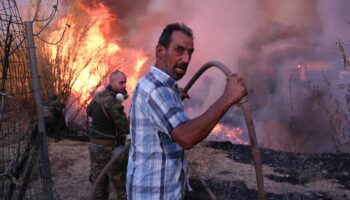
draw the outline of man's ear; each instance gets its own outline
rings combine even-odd
[[[156,49],[156,57],[159,58],[163,58],[163,57],[165,53],[165,49],[166,51],[165,47],[159,44],[157,44]]]

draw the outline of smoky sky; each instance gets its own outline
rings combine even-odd
[[[309,64],[309,71],[318,61],[341,71],[341,64],[335,43],[339,38],[348,41],[350,15],[347,10],[350,6],[350,2],[345,0],[337,1],[296,0],[292,1],[280,0],[238,1],[240,0],[177,1],[145,0],[147,1],[125,0],[120,1],[104,0],[85,1],[85,4],[92,7],[101,4],[106,5],[117,19],[116,26],[120,26],[127,41],[126,44],[133,48],[140,48],[150,56],[147,66],[154,64],[154,53],[158,38],[165,25],[175,22],[183,22],[193,29],[195,39],[194,43],[195,51],[187,75],[179,82],[180,86],[184,85],[201,65],[210,60],[219,60],[228,66],[231,70],[244,76],[247,82],[248,87],[253,90],[249,97],[257,130],[258,138],[262,146],[281,150],[314,152],[331,151],[332,147],[328,125],[328,117],[321,108],[317,107],[317,101],[305,88],[297,83],[291,82],[293,71],[300,64]],[[225,83],[225,77],[219,72],[215,70],[209,70],[193,87],[190,92],[192,99],[184,103],[189,116],[195,117],[202,113],[222,94]],[[237,109],[232,109],[225,117],[224,122],[244,126],[241,114]],[[320,70],[313,76],[323,76]],[[312,112],[304,112],[307,108],[312,108]]]
[[[332,147],[327,129],[328,116],[317,106],[317,102],[304,87],[291,82],[291,74],[299,64],[307,65],[309,72],[317,68],[315,63],[326,63],[325,75],[331,71],[330,81],[339,81],[338,72],[342,70],[341,57],[335,44],[338,38],[348,44],[350,33],[350,11],[350,1],[344,0],[331,1],[325,0],[251,0],[247,1],[235,0],[193,0],[189,1],[169,0],[80,0],[84,5],[93,8],[102,4],[107,7],[115,18],[114,27],[125,39],[124,44],[131,48],[142,49],[149,58],[143,73],[155,62],[154,58],[155,49],[160,33],[167,24],[175,22],[183,22],[193,29],[195,50],[186,76],[178,82],[180,86],[184,86],[200,66],[211,60],[218,60],[224,63],[234,72],[242,74],[247,82],[248,87],[253,91],[249,96],[259,139],[262,146],[280,149],[313,152],[331,151]],[[185,107],[190,110],[188,116],[195,117],[202,113],[222,94],[225,84],[225,77],[216,70],[209,70],[193,87],[189,93],[193,98],[185,103]],[[232,120],[234,124],[242,123],[240,112],[234,109],[226,117],[225,122]],[[322,68],[312,72],[313,76],[323,77]],[[120,37],[113,32],[107,33],[111,37]],[[312,112],[304,112],[309,108],[313,108]],[[68,6],[69,1],[62,2]],[[292,140],[296,144],[287,143]],[[314,136],[320,140],[313,140]]]

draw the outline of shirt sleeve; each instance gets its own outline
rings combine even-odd
[[[180,124],[188,120],[188,117],[184,113],[181,101],[180,96],[170,88],[166,87],[159,87],[152,91],[150,96],[148,100],[148,104],[150,108],[150,112],[152,124],[161,131],[166,133],[170,135],[173,129],[177,127]]]

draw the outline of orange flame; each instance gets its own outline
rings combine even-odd
[[[229,127],[222,124],[217,124],[212,131],[208,138],[209,140],[228,141],[235,144],[248,144],[248,142],[241,139],[241,138],[243,134],[243,129],[239,127]]]
[[[134,74],[129,77],[128,80],[128,84],[129,90],[132,90],[136,85],[138,80],[138,76],[139,78],[141,68],[147,60],[148,58],[145,56],[140,56],[136,61],[135,65],[134,66]]]
[[[115,69],[119,69],[123,71],[129,76],[128,83],[128,88],[132,89],[136,84],[141,67],[149,59],[139,50],[124,50],[115,42],[116,38],[112,31],[113,23],[116,17],[110,13],[109,9],[102,4],[95,5],[95,8],[89,8],[78,2],[75,6],[76,11],[71,13],[57,22],[57,29],[49,34],[49,41],[57,41],[68,23],[70,27],[66,32],[61,42],[57,45],[46,45],[45,48],[50,58],[50,62],[52,66],[57,66],[60,71],[59,78],[63,82],[67,83],[69,88],[71,88],[71,95],[78,99],[79,104],[85,104],[91,96],[91,92],[95,90],[97,86],[101,85],[107,78],[109,73]],[[120,63],[120,60],[128,62],[132,64],[124,63]],[[120,53],[124,51],[128,51],[128,53]],[[112,34],[113,37],[107,36]]]

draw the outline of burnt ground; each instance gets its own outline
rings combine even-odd
[[[324,199],[350,199],[350,154],[339,153],[337,154],[297,154],[274,151],[266,149],[260,149],[262,160],[266,195],[267,199],[303,200]],[[195,199],[203,200],[210,199],[208,194],[203,185],[198,177],[202,179],[219,200],[229,200],[233,199],[244,200],[257,199],[256,183],[254,167],[252,161],[250,146],[240,145],[233,145],[229,143],[217,142],[203,142],[187,152],[190,165],[190,181],[193,188]],[[50,139],[50,150],[51,170],[56,191],[60,199],[65,200],[79,200],[88,199],[91,189],[91,184],[88,179],[90,165],[87,148],[88,143],[81,141],[74,141],[66,139],[56,142]]]
[[[340,153],[335,154],[331,153],[317,154],[300,154],[281,152],[265,149],[260,149],[261,156],[263,167],[266,195],[266,199],[301,199],[305,200],[320,199],[350,199],[350,154]],[[255,182],[255,170],[254,172],[250,146],[240,145],[234,145],[224,142],[208,142],[203,144],[199,148],[195,148],[194,151],[189,153],[190,161],[192,168],[205,181],[207,185],[219,199],[257,199],[257,194]],[[208,194],[198,178],[198,176],[193,176],[191,182],[198,199],[208,199]],[[199,158],[198,155],[212,157],[212,159]],[[213,158],[223,153],[225,156],[218,159]],[[212,165],[213,169],[202,167],[205,165]],[[232,165],[231,169],[223,166]],[[250,170],[244,170],[244,168],[250,168]],[[248,171],[251,171],[248,174],[244,174]]]

